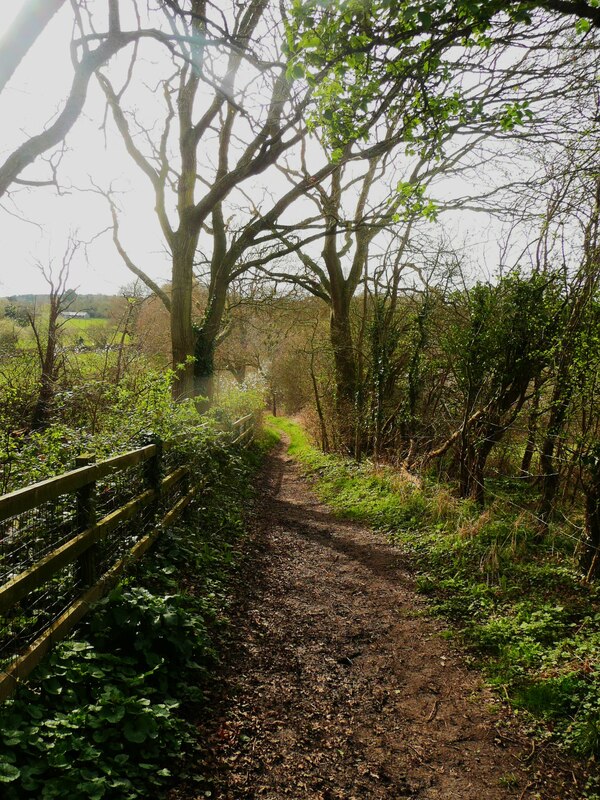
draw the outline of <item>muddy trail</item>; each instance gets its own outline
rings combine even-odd
[[[203,777],[201,784],[178,786],[170,800],[211,797],[215,800],[280,799],[350,800],[407,798],[455,800],[560,800],[582,797],[571,771],[554,750],[537,746],[506,721],[506,713],[443,635],[443,625],[425,615],[426,602],[416,595],[401,552],[380,536],[354,523],[338,520],[317,499],[282,445],[269,458],[261,474],[257,500],[249,521],[254,531],[224,666],[209,699],[209,716],[197,722],[204,751],[192,770]]]

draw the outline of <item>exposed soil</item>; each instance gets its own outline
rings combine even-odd
[[[298,468],[279,448],[268,460],[261,476],[258,499],[250,521],[255,533],[237,609],[232,642],[221,674],[210,699],[210,717],[197,722],[204,749],[194,771],[205,776],[199,787],[179,786],[172,794],[173,799],[210,797],[217,800],[249,800],[253,798],[313,800],[399,798],[458,800],[563,800],[581,797],[572,772],[553,750],[538,747],[506,722],[504,710],[442,634],[442,624],[425,616],[426,602],[416,595],[401,552],[376,534],[356,524],[338,520],[314,496]]]

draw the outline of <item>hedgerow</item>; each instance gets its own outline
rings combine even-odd
[[[249,498],[249,482],[262,451],[259,446],[244,454],[225,446],[209,425],[203,436],[212,443],[196,459],[201,462],[206,485],[197,504],[184,522],[163,533],[156,547],[127,579],[96,606],[74,637],[59,645],[12,698],[0,707],[0,782],[5,799],[75,797],[82,800],[160,797],[168,787],[175,767],[180,774],[185,759],[197,745],[193,726],[186,721],[193,710],[201,714],[206,684],[219,661],[219,643],[226,627],[230,577],[240,557],[244,528],[242,511]]]

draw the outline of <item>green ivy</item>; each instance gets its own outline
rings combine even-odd
[[[201,502],[184,524],[163,533],[155,550],[142,561],[136,573],[99,603],[75,637],[58,646],[14,697],[0,707],[0,795],[7,800],[62,798],[69,795],[79,800],[160,798],[170,784],[173,764],[179,773],[197,745],[193,727],[182,717],[181,709],[202,711],[205,688],[218,661],[219,642],[226,628],[230,576],[240,556],[240,542],[244,533],[242,510],[249,496],[249,478],[260,460],[261,448],[255,448],[242,456],[219,445],[218,436],[201,456],[207,473],[220,478],[209,482]]]

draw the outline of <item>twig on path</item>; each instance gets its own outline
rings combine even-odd
[[[430,723],[434,719],[437,714],[441,701],[440,699],[436,699],[433,706],[432,710],[427,719],[427,723]]]
[[[536,744],[535,740],[533,741],[532,742],[532,747],[531,751],[523,760],[524,763],[528,763],[533,757],[536,751]]]
[[[423,763],[423,758],[422,756],[414,746],[407,742],[407,746],[413,751],[417,758],[420,763]]]
[[[529,789],[533,787],[535,784],[535,782],[530,782],[524,789],[519,798],[519,800],[524,800],[524,798]]]

